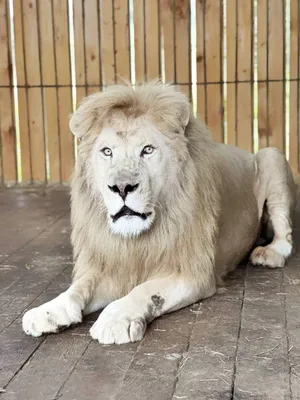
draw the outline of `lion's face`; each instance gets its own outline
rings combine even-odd
[[[96,190],[102,194],[110,227],[113,232],[125,236],[138,235],[142,232],[148,230],[155,219],[156,213],[156,207],[159,203],[161,197],[165,199],[178,172],[179,164],[175,153],[167,143],[167,138],[150,122],[143,118],[132,121],[127,127],[109,126],[104,127],[98,136],[93,147],[91,157],[91,169]]]

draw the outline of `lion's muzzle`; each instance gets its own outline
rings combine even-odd
[[[151,212],[145,213],[140,213],[133,210],[128,207],[129,206],[124,205],[120,211],[116,214],[112,216],[111,215],[112,220],[114,223],[122,217],[129,216],[135,216],[139,217],[144,220],[145,220],[152,214]]]

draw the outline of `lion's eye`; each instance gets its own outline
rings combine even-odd
[[[144,147],[141,153],[141,156],[147,155],[151,155],[154,151],[155,149],[152,145],[148,145]]]
[[[106,147],[104,148],[99,151],[103,152],[101,153],[108,157],[111,157],[112,155],[112,150],[110,148]]]

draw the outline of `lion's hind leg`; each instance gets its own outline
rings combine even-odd
[[[257,155],[258,178],[260,183],[259,189],[265,196],[265,202],[268,217],[267,224],[272,227],[273,237],[271,243],[264,247],[259,246],[254,249],[250,257],[252,264],[259,265],[264,265],[272,268],[284,266],[285,262],[292,253],[293,248],[292,235],[292,213],[295,201],[295,186],[290,168],[283,155],[277,149],[269,148],[260,151]]]

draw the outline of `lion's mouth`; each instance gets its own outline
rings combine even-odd
[[[112,216],[111,215],[112,220],[114,223],[119,219],[122,217],[127,216],[135,216],[139,217],[144,220],[145,220],[152,214],[151,212],[145,213],[139,213],[131,209],[125,205],[124,205],[120,211],[116,214]]]

